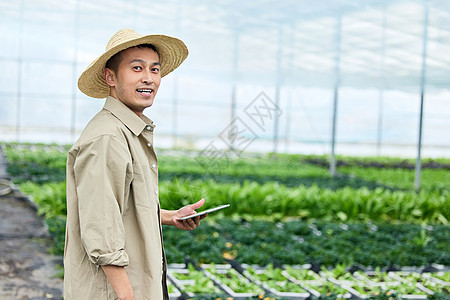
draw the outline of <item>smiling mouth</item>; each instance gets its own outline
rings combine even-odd
[[[153,93],[153,89],[136,89],[137,92],[142,94],[145,95],[151,95]]]

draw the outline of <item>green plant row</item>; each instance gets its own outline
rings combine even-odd
[[[44,165],[55,168],[65,168],[65,166],[67,155],[68,147],[55,145],[50,145],[38,144],[34,145],[26,144],[2,144],[2,148],[4,152],[10,163],[33,163],[44,166]]]
[[[239,252],[243,262],[250,263],[263,263],[258,257],[268,259],[274,257],[285,263],[301,262],[299,257],[305,257],[307,252],[316,263],[332,264],[343,260],[342,256],[351,257],[346,251],[356,251],[358,259],[369,261],[374,260],[369,264],[378,265],[388,259],[393,259],[395,263],[405,264],[417,255],[416,261],[423,261],[423,253],[416,250],[422,247],[429,257],[425,260],[448,264],[448,249],[436,245],[441,245],[439,241],[444,240],[446,246],[450,241],[450,231],[448,226],[435,226],[433,230],[429,231],[418,225],[390,225],[386,224],[377,226],[382,229],[373,231],[369,225],[349,225],[352,230],[345,230],[325,221],[316,221],[320,235],[315,235],[314,230],[307,226],[306,222],[295,221],[288,222],[280,228],[272,222],[247,222],[243,225],[240,221],[232,221],[233,217],[221,220],[218,225],[205,223],[193,234],[206,243],[192,243],[192,238],[184,231],[165,229],[165,237],[175,236],[167,245],[175,245],[175,257],[185,256],[179,251],[184,248],[191,255],[197,255],[202,252],[206,251],[204,259],[208,258],[220,263],[223,259],[223,251],[228,250],[232,253],[234,249]],[[57,241],[56,252],[61,253],[63,248],[66,207],[65,196],[65,183],[49,183],[41,185],[28,182],[20,185],[21,190],[30,195],[39,207],[38,213],[45,216],[51,232]],[[247,200],[242,200],[242,204],[236,203],[222,212],[244,211],[235,215],[243,216],[251,206],[247,207]],[[259,206],[254,203],[253,210],[258,210],[262,206],[265,211],[277,209],[278,201],[269,200],[270,206],[262,202]],[[313,237],[315,242],[303,244],[298,242],[306,237]],[[298,245],[291,251],[285,251],[286,244]],[[395,246],[389,255],[383,247]],[[327,203],[322,203],[324,211],[332,209]],[[374,236],[371,232],[387,232],[387,234]],[[208,232],[212,231],[211,235],[201,235],[204,231]],[[342,249],[335,250],[336,245],[342,245]],[[226,248],[227,241],[234,245]],[[315,203],[321,203],[322,199],[316,199]],[[184,235],[188,238],[183,240],[179,235]],[[378,240],[384,242],[384,246],[380,246]],[[257,196],[251,189],[249,194]],[[311,193],[322,190],[316,188]],[[428,247],[435,242],[436,247]],[[163,202],[161,207],[168,208]],[[166,194],[163,188],[160,193]],[[255,256],[255,251],[261,254]],[[405,234],[405,238],[398,237]],[[214,242],[215,238],[220,242]],[[351,240],[354,244],[347,242]]]
[[[10,176],[12,176],[15,183],[19,183],[28,181],[32,181],[36,183],[41,183],[55,181],[65,181],[65,171],[67,155],[66,148],[54,145],[29,145],[7,144],[3,144],[2,148],[8,160],[9,164],[7,170]]]
[[[381,157],[359,158],[351,157],[339,157],[342,166],[338,168],[339,176],[331,177],[328,171],[328,160],[327,156],[276,154],[239,157],[234,159],[208,157],[200,153],[195,153],[191,156],[173,156],[161,155],[159,159],[159,181],[171,181],[175,178],[185,180],[212,180],[225,183],[242,183],[247,180],[257,182],[262,184],[269,181],[277,182],[290,187],[295,187],[301,185],[310,186],[314,184],[327,189],[337,189],[345,187],[359,188],[364,187],[371,189],[381,187],[393,190],[400,189],[414,190],[414,171],[410,168],[396,168],[402,162],[410,164],[411,160]],[[38,183],[65,180],[65,166],[68,147],[53,145],[33,145],[1,144],[10,162],[8,170],[16,182],[23,182],[29,180]],[[424,169],[421,178],[421,190],[427,190],[450,191],[450,173],[449,168]],[[424,159],[424,163],[450,166],[450,159]],[[381,170],[380,165],[385,166]]]
[[[165,228],[165,238],[171,239],[166,245],[173,250],[168,256],[175,262],[179,262],[186,253],[199,259],[209,259],[215,262],[222,262],[224,251],[228,251],[231,257],[238,253],[241,262],[263,264],[275,259],[281,263],[302,263],[309,254],[309,262],[331,265],[335,263],[349,262],[343,259],[351,259],[356,263],[375,265],[398,264],[404,265],[415,260],[417,264],[432,262],[450,264],[448,246],[450,242],[450,226],[438,225],[429,230],[419,225],[383,224],[374,227],[369,224],[352,224],[346,229],[328,221],[315,221],[313,227],[302,221],[284,221],[274,225],[273,218],[269,221],[244,222],[237,216],[245,216],[247,202],[243,200],[242,205],[236,203],[222,212],[234,212],[244,209],[244,213],[234,213],[235,217],[227,217],[216,223],[205,222],[192,233]],[[64,234],[66,207],[65,198],[65,183],[49,183],[41,185],[28,182],[20,185],[21,190],[30,195],[39,207],[38,213],[45,216],[49,228],[56,241],[55,252],[61,254],[64,246]],[[275,209],[278,201],[268,201],[272,204],[271,209]],[[261,209],[255,203],[252,210]],[[197,242],[192,243],[192,234]],[[321,199],[316,199],[316,203],[321,203]],[[324,206],[322,210],[332,209]],[[268,205],[261,202],[260,206]],[[250,221],[255,214],[251,214]],[[213,213],[218,216],[222,213]],[[392,249],[388,253],[387,248]],[[309,242],[303,243],[311,238]],[[167,208],[163,203],[162,207]]]
[[[397,169],[390,169],[350,167],[339,167],[337,171],[341,174],[353,177],[368,182],[393,189],[414,190],[415,170]],[[423,169],[421,176],[421,190],[438,191],[450,191],[450,170],[440,169]]]
[[[160,182],[159,187],[161,206],[166,209],[177,209],[182,206],[195,202],[203,197],[207,200],[206,208],[230,202],[230,207],[220,212],[220,214],[244,216],[269,216],[273,219],[282,219],[289,216],[307,219],[319,219],[342,222],[355,221],[386,221],[423,222],[447,224],[449,218],[450,200],[448,193],[428,192],[417,193],[379,189],[371,190],[363,188],[357,190],[345,188],[334,191],[320,188],[316,186],[291,188],[271,182],[261,185],[253,182],[222,184],[212,181],[207,182],[199,181],[181,181],[176,180],[172,182],[166,181]],[[32,196],[39,208],[38,212],[48,218],[66,215],[66,195],[65,182],[40,184],[28,182],[20,185],[20,189],[25,193]]]
[[[160,156],[159,161],[159,171],[163,173],[172,174],[183,174],[187,173],[192,174],[208,174],[212,176],[219,176],[224,175],[237,176],[252,175],[256,177],[272,176],[277,178],[300,177],[329,177],[328,171],[324,168],[308,164],[299,160],[285,159],[277,159],[266,156],[238,158],[231,159],[223,158],[209,159],[203,156],[199,155],[194,157],[180,156]]]
[[[38,207],[37,214],[43,216],[48,227],[50,233],[54,240],[54,245],[50,250],[53,254],[62,255],[64,250],[65,238],[66,214],[67,214],[66,205],[66,182],[51,182],[43,184],[38,184],[30,182],[26,182],[19,185],[20,190],[27,195],[31,196],[32,200]]]
[[[358,266],[376,266],[385,268],[403,266],[425,266],[435,263],[450,265],[450,251],[448,247],[450,240],[450,226],[439,225],[431,227],[409,224],[386,224],[382,223],[368,224],[359,223],[343,224],[320,221],[310,222],[295,220],[275,223],[261,220],[234,220],[227,218],[212,220],[207,218],[202,222],[201,226],[194,231],[188,232],[176,230],[171,227],[164,227],[164,244],[168,261],[174,263],[181,263],[185,261],[186,254],[192,261],[199,263],[224,263],[226,259],[233,259],[242,264],[254,264],[263,266],[271,264],[280,265],[298,265],[309,263],[319,267],[324,266],[335,266],[339,264]]]
[[[447,224],[450,214],[450,197],[448,191],[423,191],[419,193],[411,191],[392,191],[380,188],[373,190],[366,188],[354,189],[346,187],[336,190],[323,189],[314,185],[310,187],[301,186],[292,188],[273,182],[262,184],[247,181],[243,183],[218,183],[214,181],[203,181],[175,180],[159,182],[159,190],[161,206],[167,209],[175,209],[203,198],[207,200],[207,207],[228,203],[232,206],[222,212],[228,215],[235,214],[241,215],[270,216],[281,218],[288,216],[336,221],[372,220],[378,221],[426,222]]]
[[[416,159],[414,158],[409,159],[390,157],[383,156],[369,157],[360,157],[336,155],[336,166],[341,166],[365,168],[365,167],[384,168],[407,169],[414,169],[416,164]],[[423,169],[445,169],[450,170],[450,159],[446,158],[422,158],[421,162]],[[326,167],[329,166],[329,158],[325,155],[300,155],[298,158],[302,161],[312,164]],[[291,153],[286,155],[291,156]]]
[[[315,165],[310,156],[292,155],[269,155],[261,157],[248,157],[231,160],[223,159],[207,159],[201,156],[193,157],[161,157],[159,165],[160,180],[186,179],[213,180],[226,183],[231,182],[243,182],[247,180],[262,183],[272,181],[292,187],[302,185],[310,186],[316,184],[324,188],[335,189],[341,188],[346,186],[354,188],[366,187],[370,189],[381,187],[393,190],[398,189],[404,189],[415,190],[414,183],[415,170],[408,168],[390,168],[388,163],[385,168],[363,166],[363,164],[352,164],[353,160],[370,162],[368,159],[348,157],[349,163],[342,167],[338,167],[338,177],[331,177],[328,170],[328,165]],[[450,159],[449,168],[431,169],[424,169],[421,176],[421,190],[445,190],[450,191]],[[371,158],[374,165],[378,164],[376,158]],[[315,156],[322,159],[327,160],[325,156]],[[387,162],[387,158],[378,158]],[[395,163],[399,159],[391,159]]]

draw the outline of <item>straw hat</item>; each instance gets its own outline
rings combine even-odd
[[[171,37],[163,35],[142,35],[137,33],[131,29],[121,29],[111,37],[106,47],[106,51],[99,57],[91,63],[78,79],[78,86],[81,91],[87,95],[94,98],[105,98],[110,94],[110,89],[105,81],[103,73],[107,61],[114,55],[119,52],[128,48],[142,44],[152,44],[158,52],[161,65],[160,73],[162,78],[178,67],[186,58],[188,54],[188,50],[186,46],[181,40]]]

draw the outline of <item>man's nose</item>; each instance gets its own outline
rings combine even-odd
[[[147,70],[143,72],[143,75],[142,82],[148,84],[152,84],[154,82],[151,71],[149,70]]]

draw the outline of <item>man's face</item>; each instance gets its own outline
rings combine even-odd
[[[159,57],[157,53],[151,49],[147,48],[138,48],[134,47],[122,51],[120,55],[122,59],[119,65],[117,73],[109,69],[105,69],[105,77],[106,81],[111,88],[110,95],[121,101],[140,117],[143,113],[144,109],[152,105],[161,80]]]

